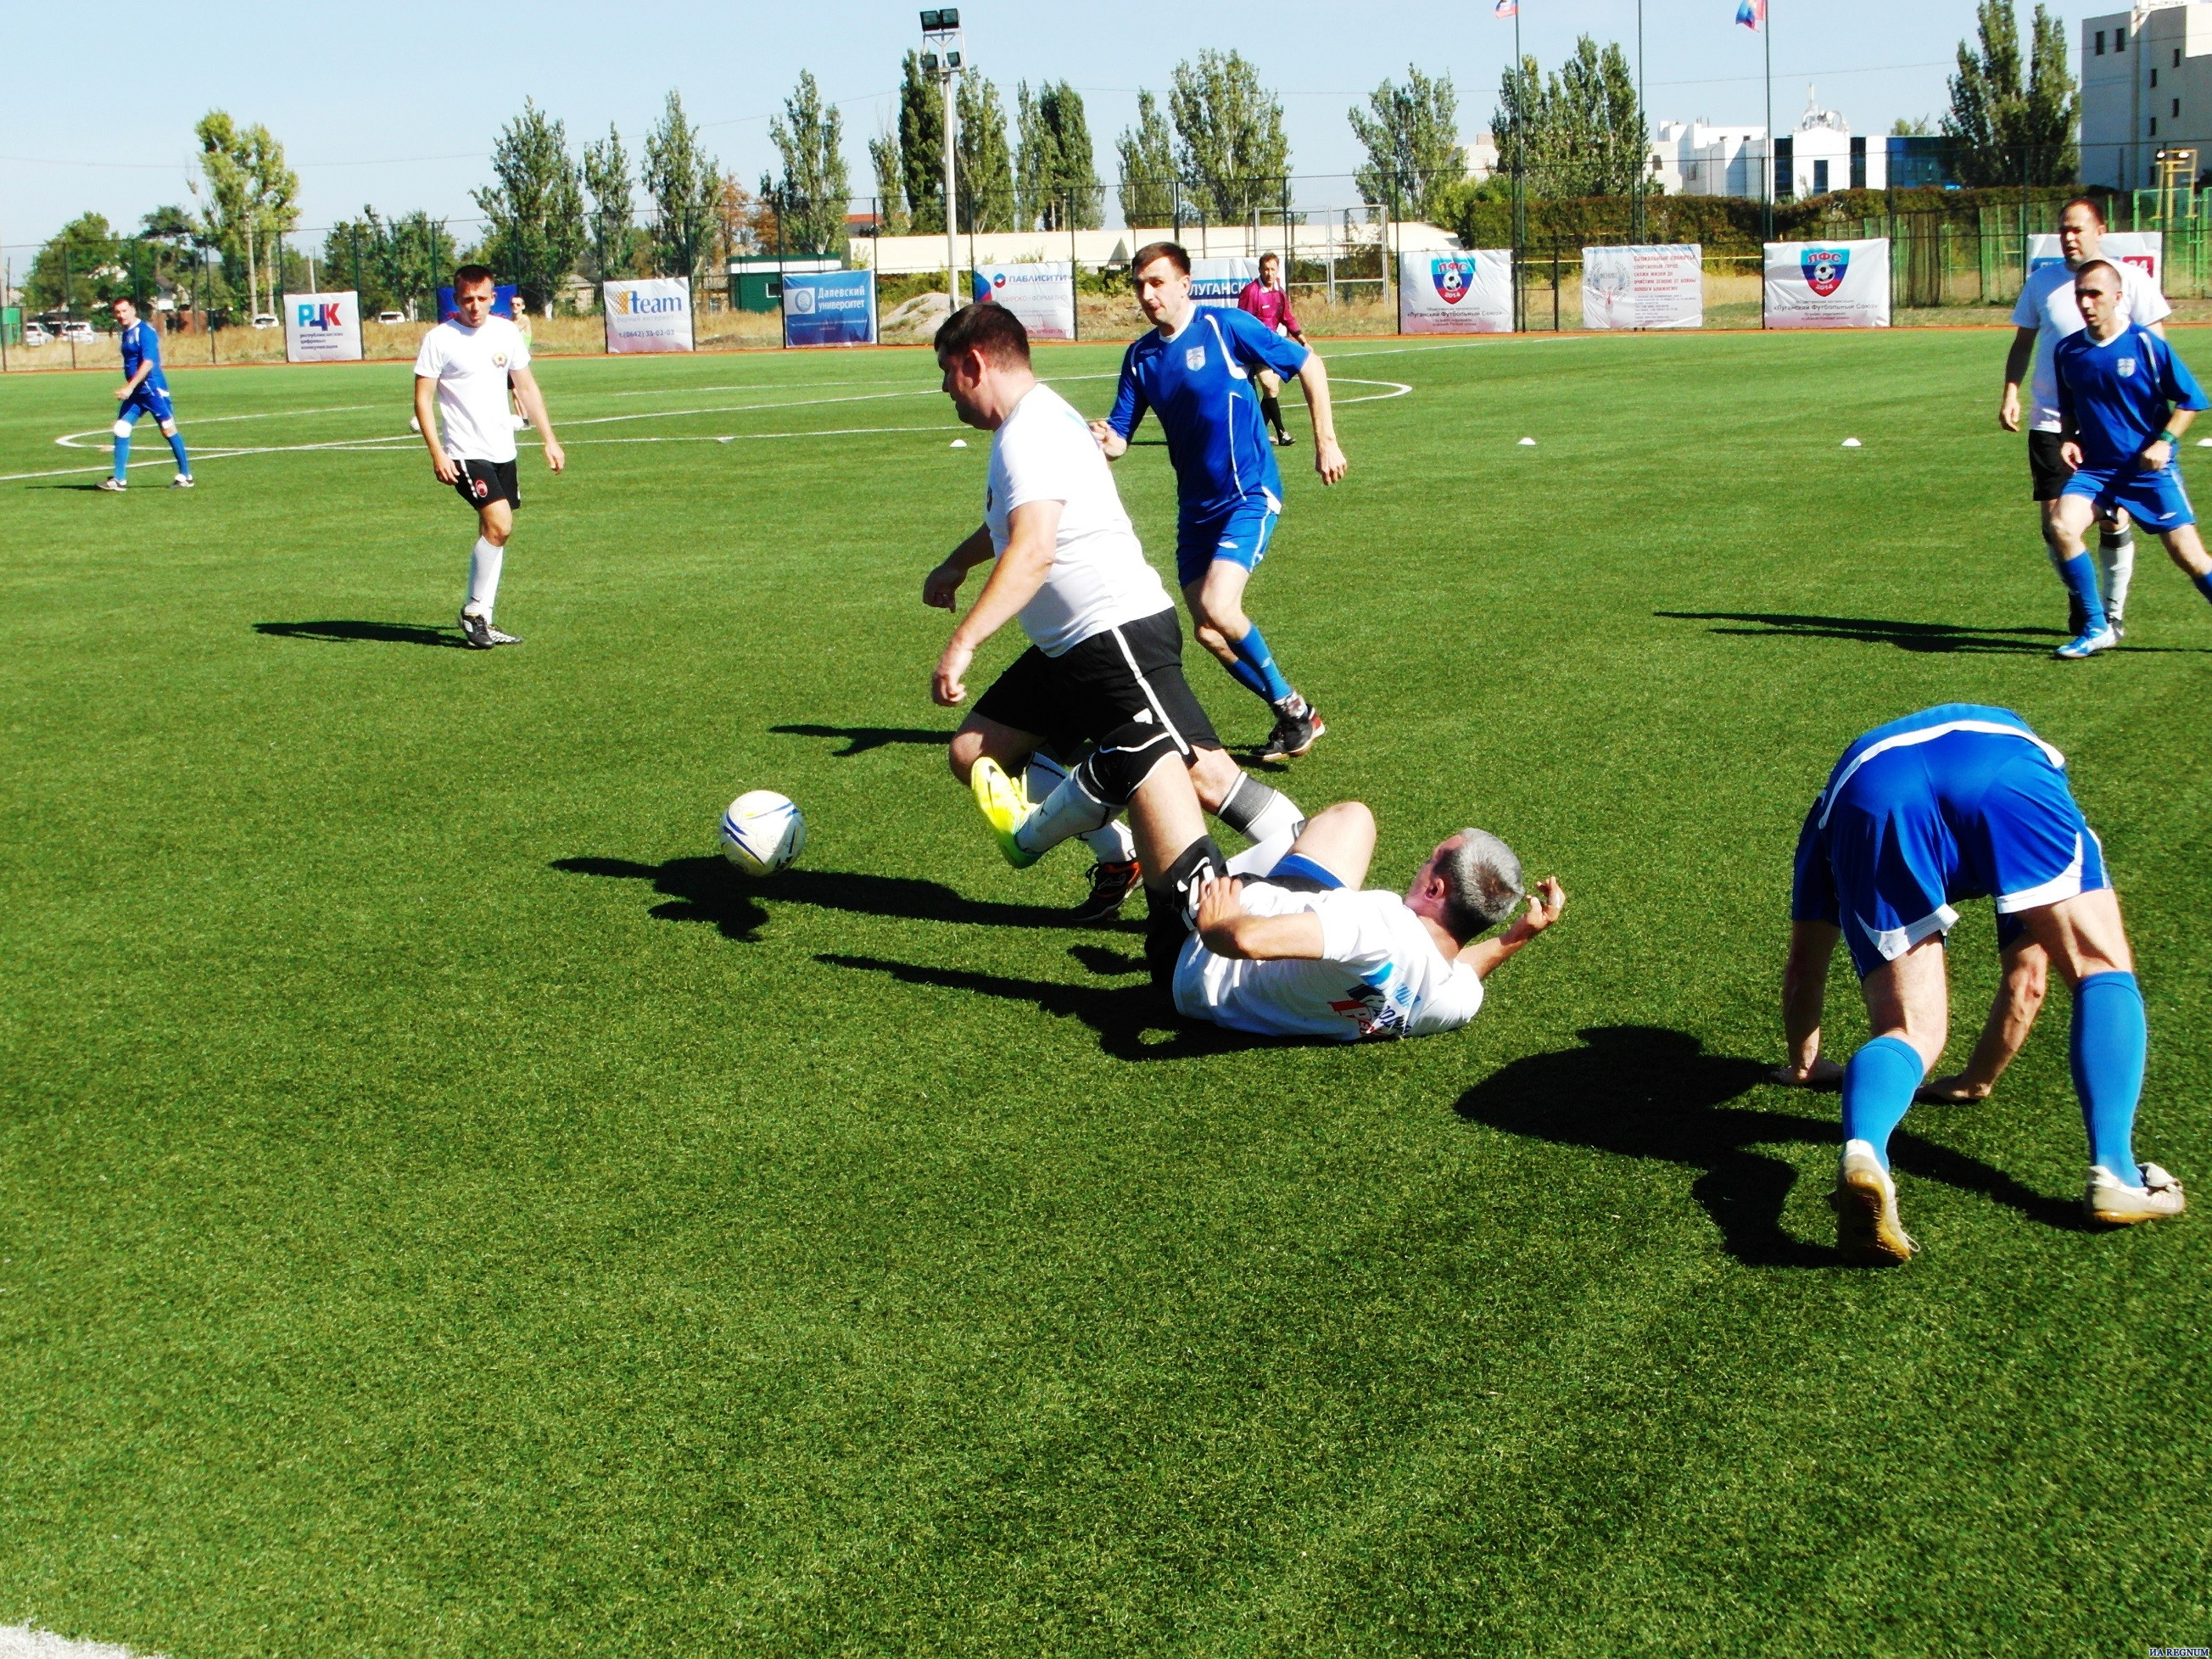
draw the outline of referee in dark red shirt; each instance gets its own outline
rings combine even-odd
[[[1302,329],[1291,311],[1286,289],[1280,274],[1280,260],[1272,252],[1261,255],[1258,278],[1243,288],[1237,301],[1239,308],[1252,315],[1272,331],[1304,343]],[[1279,400],[1282,380],[1273,372],[1263,368],[1257,371],[1263,413],[1273,431],[1273,441],[1279,447],[1295,442],[1284,426]]]

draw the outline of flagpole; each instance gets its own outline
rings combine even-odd
[[[1638,131],[1639,135],[1632,202],[1634,223],[1632,236],[1640,244],[1645,237],[1645,192],[1650,148],[1648,114],[1644,101],[1644,0],[1637,0],[1637,27],[1638,46],[1637,76]]]
[[[1765,139],[1766,161],[1764,199],[1762,240],[1770,242],[1774,239],[1775,158],[1776,142],[1773,129],[1771,85],[1771,0],[1767,0],[1761,20],[1765,50]]]

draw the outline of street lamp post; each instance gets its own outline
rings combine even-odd
[[[921,11],[920,19],[927,48],[920,61],[924,73],[935,76],[942,84],[944,101],[943,143],[945,213],[947,243],[947,293],[949,310],[957,310],[961,304],[957,289],[957,231],[956,161],[957,113],[954,80],[963,67],[959,14],[957,8]]]

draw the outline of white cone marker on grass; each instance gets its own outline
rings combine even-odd
[[[1855,437],[1846,437],[1841,443],[1841,447],[1847,448],[1857,448],[1863,447],[1860,440]]]
[[[965,439],[956,439],[951,441],[949,447],[954,449],[963,449],[969,447]]]
[[[1534,447],[1537,441],[1532,437],[1525,436],[1518,441],[1517,447]]]

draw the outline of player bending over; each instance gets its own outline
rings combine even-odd
[[[1276,720],[1262,754],[1270,760],[1303,756],[1326,730],[1324,722],[1286,679],[1243,605],[1243,590],[1265,553],[1281,507],[1281,482],[1251,378],[1261,369],[1299,379],[1310,406],[1316,442],[1316,469],[1326,485],[1341,480],[1347,465],[1335,438],[1327,374],[1318,356],[1239,310],[1197,307],[1192,299],[1188,255],[1178,244],[1158,241],[1136,251],[1131,272],[1140,307],[1156,327],[1127,348],[1112,414],[1091,428],[1109,459],[1121,457],[1147,408],[1158,413],[1176,476],[1179,505],[1176,567],[1198,638],[1239,684],[1269,704]]]
[[[517,447],[507,403],[508,387],[541,434],[546,464],[555,474],[563,471],[566,461],[530,366],[529,347],[512,320],[491,314],[496,290],[493,273],[483,265],[468,264],[453,272],[456,314],[426,334],[415,364],[415,416],[440,482],[452,485],[479,514],[479,535],[471,556],[467,592],[459,619],[465,645],[479,650],[521,641],[493,626],[494,606],[514,511],[520,504],[516,467]]]
[[[130,447],[135,423],[142,415],[152,415],[172,449],[178,470],[170,487],[188,489],[195,487],[186,451],[175,420],[170,392],[162,368],[157,330],[140,319],[132,300],[118,297],[111,307],[120,329],[118,339],[125,379],[118,392],[118,410],[113,427],[113,469],[111,477],[100,482],[98,489],[116,493],[126,489]]]
[[[1182,675],[1182,635],[1172,599],[1144,556],[1107,465],[1080,415],[1032,374],[1026,330],[1011,310],[987,302],[962,308],[942,325],[935,342],[945,390],[963,422],[993,434],[984,523],[924,579],[924,603],[952,611],[967,571],[988,561],[993,568],[974,605],[953,629],[933,678],[933,698],[943,707],[961,703],[973,654],[1006,621],[1018,619],[1031,645],[982,696],[951,743],[948,757],[955,776],[971,787],[1009,861],[1023,868],[1060,841],[1080,836],[1100,860],[1081,916],[1110,915],[1139,878],[1139,851],[1116,818],[1162,756],[1177,758],[1208,810],[1254,842],[1288,844],[1301,818],[1290,799],[1240,772],[1226,755]],[[1029,769],[1037,798],[1013,779],[1048,742],[1064,756],[1096,745],[1071,773],[1042,760]],[[1147,881],[1165,873],[1146,864]]]
[[[1487,975],[1559,919],[1566,897],[1555,877],[1541,882],[1519,919],[1494,939],[1480,936],[1506,921],[1524,901],[1521,861],[1504,842],[1480,829],[1464,829],[1439,845],[1419,867],[1404,894],[1361,887],[1373,853],[1376,829],[1370,810],[1356,800],[1331,805],[1311,818],[1286,854],[1261,866],[1248,854],[1229,862],[1229,874],[1203,885],[1194,931],[1174,955],[1171,983],[1175,1006],[1184,1015],[1255,1035],[1321,1037],[1346,1042],[1422,1036],[1460,1029],[1478,1013]],[[1237,878],[1239,866],[1258,866],[1252,879]]]
[[[2030,272],[2012,317],[2017,331],[2007,361],[1998,420],[2005,431],[2018,432],[2021,423],[2021,382],[2033,356],[2033,374],[2029,386],[2028,454],[2033,498],[2039,503],[2045,547],[2054,568],[2064,575],[2057,520],[2060,495],[2072,468],[2062,453],[2063,441],[2053,362],[2058,344],[2084,327],[2074,287],[2075,275],[2089,262],[2100,258],[2105,222],[2101,209],[2090,198],[2078,198],[2064,205],[2057,234],[2064,260]],[[2124,634],[2123,614],[2132,575],[2135,547],[2132,526],[2124,511],[2100,523],[2098,553],[2106,612],[2116,635]],[[2118,265],[2124,285],[2121,311],[2127,319],[2163,337],[2162,321],[2172,311],[2155,283],[2146,274],[2124,263]],[[2084,633],[2087,619],[2069,586],[2069,639]]]
[[[2087,327],[2060,343],[2053,356],[2066,463],[2075,469],[2063,486],[2054,518],[2064,580],[2085,616],[2082,631],[2055,653],[2075,660],[2111,647],[2119,637],[2100,599],[2096,574],[2083,545],[2090,522],[2119,510],[2160,535],[2171,557],[2212,601],[2212,562],[2199,536],[2178,465],[2179,439],[2208,398],[2166,341],[2124,316],[2124,282],[2118,267],[2101,259],[2089,262],[2075,276],[2075,295]]]
[[[1258,277],[1242,290],[1237,302],[1238,309],[1254,317],[1270,331],[1304,345],[1303,331],[1291,310],[1286,285],[1281,276],[1281,262],[1276,254],[1270,252],[1261,256]],[[1278,447],[1294,444],[1283,422],[1279,402],[1283,378],[1272,368],[1263,367],[1255,371],[1262,410]]]
[[[2008,709],[1955,703],[1930,708],[1869,731],[1846,748],[1807,817],[1798,842],[1783,1000],[1790,1057],[1775,1080],[1811,1086],[1841,1081],[1844,1147],[1835,1196],[1838,1249],[1851,1261],[1870,1266],[1904,1261],[1916,1249],[1899,1221],[1887,1142],[1947,1040],[1948,1011],[1944,938],[1956,921],[1955,902],[1993,896],[2002,946],[2027,936],[2057,965],[2073,994],[2072,1072],[2089,1134],[2090,1162],[2084,1205],[2094,1221],[2124,1225],[2182,1212],[2181,1185],[2157,1165],[2136,1163],[2131,1135],[2144,1071],[2146,1020],[2126,935],[2098,843],[2069,792],[2061,756]],[[1874,1035],[1840,1070],[1820,1054],[1826,970],[1839,934],[1846,934]]]

